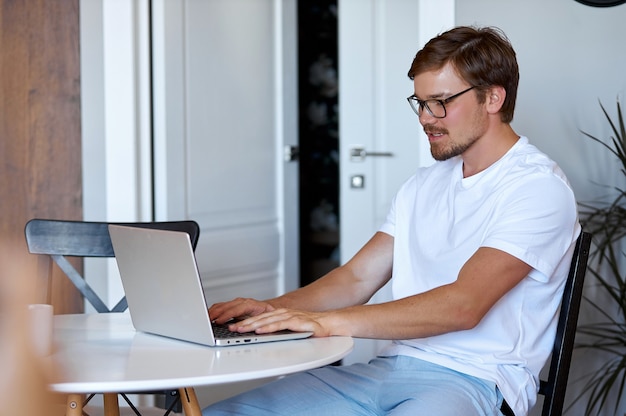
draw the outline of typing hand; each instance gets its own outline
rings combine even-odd
[[[227,302],[216,303],[209,308],[209,315],[212,321],[219,324],[223,324],[235,318],[241,319],[245,317],[255,316],[265,312],[273,311],[274,309],[269,303],[249,298],[237,298]]]
[[[274,332],[286,329],[299,332],[312,331],[314,337],[326,337],[332,335],[330,331],[322,325],[322,320],[328,313],[308,312],[286,309],[273,309],[273,310],[253,316],[230,325],[229,330],[236,332],[245,332],[268,333]]]

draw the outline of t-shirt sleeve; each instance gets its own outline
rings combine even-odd
[[[380,226],[379,231],[387,234],[391,236],[395,236],[395,212],[396,200],[398,196],[397,195],[392,199],[390,208],[387,215],[386,219],[382,225]]]
[[[496,212],[484,238],[483,246],[495,248],[506,252],[522,260],[535,269],[530,276],[543,282],[552,275],[563,257],[580,231],[575,199],[571,188],[559,178],[554,176],[537,174],[535,178],[528,178],[523,186],[508,190],[502,197],[501,203],[497,204]],[[565,230],[573,230],[575,235],[562,232]]]

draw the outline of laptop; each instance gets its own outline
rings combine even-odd
[[[108,227],[132,322],[136,330],[144,332],[210,346],[227,346],[306,338],[313,334],[309,332],[282,331],[268,334],[244,333],[234,333],[227,330],[225,325],[219,326],[211,322],[194,253],[189,236],[186,232],[160,230],[110,224]],[[226,335],[217,335],[222,331],[226,331]]]

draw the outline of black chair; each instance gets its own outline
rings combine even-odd
[[[558,416],[562,414],[574,343],[587,265],[592,237],[590,233],[582,232],[577,241],[570,269],[563,296],[553,351],[547,380],[541,380],[539,392],[544,398],[542,416]]]
[[[542,411],[542,416],[558,416],[562,414],[577,325],[578,318],[591,241],[591,233],[582,232],[577,241],[563,295],[556,332],[556,336],[553,348],[547,380],[540,380],[539,394],[544,396]],[[506,403],[502,410],[504,416],[515,416]]]
[[[72,282],[82,295],[94,308],[98,313],[113,312],[122,312],[127,309],[126,300],[124,296],[111,310],[93,290],[71,264],[66,257],[114,257],[113,249],[108,230],[108,222],[91,222],[38,219],[31,219],[25,226],[26,240],[30,254],[41,254],[50,256]],[[192,245],[195,250],[199,236],[199,225],[194,221],[175,221],[171,222],[157,222],[117,223],[136,227],[151,228],[187,232],[190,236]],[[51,291],[47,290],[48,296]]]
[[[112,308],[108,307],[73,266],[66,257],[76,257],[80,258],[93,257],[109,258],[114,257],[114,253],[108,229],[109,222],[99,222],[69,221],[43,219],[32,219],[25,225],[25,235],[28,249],[31,254],[46,255],[42,258],[45,263],[39,268],[46,271],[47,281],[45,285],[46,297],[50,304],[51,280],[49,276],[50,266],[49,258],[52,258],[83,296],[94,308],[99,313],[122,312],[128,308],[125,296]],[[156,222],[114,223],[128,226],[185,232],[189,234],[194,251],[199,238],[200,230],[199,226],[195,221],[185,220],[184,221]],[[181,411],[179,390],[142,393],[147,394],[165,394],[165,405],[168,415],[172,410]],[[109,402],[112,406],[117,406],[117,399],[114,394],[105,394],[105,408]],[[137,415],[140,415],[139,411],[132,403],[125,394],[119,393]],[[185,390],[186,396],[190,394],[196,395],[189,389]],[[90,395],[86,400],[85,404],[94,396]]]

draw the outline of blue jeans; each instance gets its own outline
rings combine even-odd
[[[224,415],[284,416],[305,415],[340,416],[353,415],[370,415],[479,416],[501,416],[502,397],[494,383],[457,372],[444,367],[406,356],[377,357],[368,364],[356,364],[348,366],[330,366],[288,376],[253,390],[215,404],[204,409],[203,416]]]

